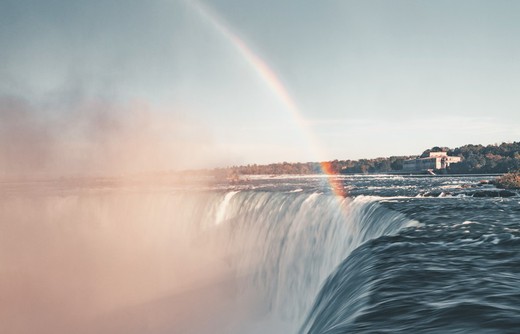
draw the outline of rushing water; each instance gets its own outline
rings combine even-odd
[[[8,333],[238,333],[467,333],[520,333],[520,196],[515,193],[498,193],[494,186],[478,183],[490,176],[442,177],[361,176],[338,177],[350,196],[343,199],[331,194],[327,177],[294,177],[254,177],[234,185],[170,183],[152,185],[115,183],[107,181],[78,182],[2,183],[0,196],[0,262],[3,276],[0,280],[0,331]]]

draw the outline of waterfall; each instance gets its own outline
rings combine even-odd
[[[0,236],[0,259],[5,279],[18,283],[8,288],[0,284],[1,291],[8,291],[12,302],[24,316],[24,321],[12,325],[9,330],[27,334],[37,328],[49,328],[48,333],[64,328],[69,331],[95,323],[111,322],[117,313],[134,314],[131,321],[138,321],[141,310],[147,307],[155,314],[164,314],[159,331],[176,329],[179,312],[169,311],[163,301],[173,296],[231,280],[235,282],[229,304],[252,295],[261,297],[262,306],[261,317],[274,319],[285,324],[287,330],[296,331],[312,305],[324,281],[353,250],[366,241],[382,235],[395,233],[409,222],[403,215],[384,208],[370,198],[362,197],[341,199],[330,194],[298,192],[289,193],[245,190],[228,192],[216,191],[119,190],[93,189],[87,191],[14,194],[0,198],[0,218],[3,232]],[[243,324],[232,327],[233,318],[221,332],[246,332],[254,330]],[[118,332],[117,328],[108,326],[93,328],[98,332]],[[133,326],[126,332],[138,331],[139,326]]]

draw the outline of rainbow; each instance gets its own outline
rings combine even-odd
[[[192,0],[187,3],[192,6],[200,15],[224,37],[225,37],[275,95],[284,105],[297,125],[306,137],[312,153],[317,157],[319,161],[324,161],[324,156],[317,139],[310,129],[296,102],[289,93],[287,89],[278,76],[268,64],[259,56],[241,39],[229,27],[215,12],[198,0]],[[330,162],[320,162],[321,171],[326,175],[332,191],[338,196],[345,197],[346,195],[342,182],[334,175],[333,166]]]

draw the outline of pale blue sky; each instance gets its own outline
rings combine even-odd
[[[330,159],[352,159],[394,155],[411,155],[433,146],[459,146],[467,143],[486,144],[520,140],[520,1],[286,1],[272,0],[256,1],[219,0],[204,2],[231,30],[272,67],[300,107],[300,113],[322,149],[322,157]],[[169,113],[197,126],[195,131],[204,131],[213,156],[199,164],[219,165],[284,161],[314,161],[318,157],[309,148],[309,138],[278,98],[225,36],[195,10],[189,1],[162,0],[140,1],[0,0],[0,95],[22,98],[43,115],[66,119],[74,105],[86,100],[101,99],[117,105],[139,100],[159,115]]]

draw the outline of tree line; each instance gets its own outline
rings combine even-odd
[[[269,175],[292,174],[321,174],[325,168],[329,174],[348,174],[361,173],[359,174],[394,172],[402,171],[404,160],[430,156],[429,152],[446,152],[451,156],[457,156],[462,157],[462,162],[450,165],[447,172],[451,174],[502,173],[520,170],[520,142],[514,142],[483,146],[470,144],[451,149],[447,147],[435,147],[426,150],[419,156],[394,156],[383,158],[352,160],[337,160],[322,162],[291,163],[287,162],[275,163],[264,165],[252,164],[214,169],[213,173],[220,175],[234,176],[243,175]]]
[[[450,155],[459,156],[463,158],[461,162],[456,164],[450,165],[448,172],[453,174],[470,173],[506,173],[520,170],[520,142],[514,142],[512,143],[503,143],[499,145],[466,145],[446,151]]]

